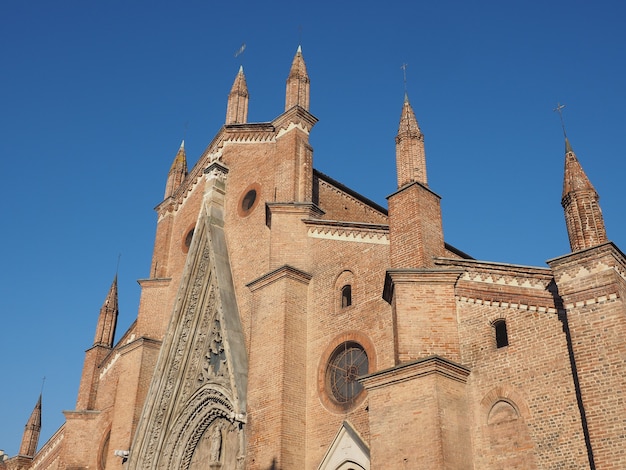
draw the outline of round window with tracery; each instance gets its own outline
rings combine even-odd
[[[368,373],[369,363],[367,355],[364,348],[360,344],[353,342],[344,342],[335,349],[330,358],[326,372],[326,384],[331,397],[338,405],[346,407],[350,406],[363,390],[363,386],[356,379]]]

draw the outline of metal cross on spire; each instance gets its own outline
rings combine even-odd
[[[234,57],[236,58],[241,55],[242,55],[246,48],[246,45],[244,41],[239,49],[235,52]]]
[[[406,71],[408,64],[404,62],[400,68],[403,70],[404,87],[405,95],[407,92],[407,82]]]
[[[563,116],[562,111],[566,106],[563,104],[557,103],[557,106],[553,111],[558,113],[559,114],[563,132],[565,138],[567,139],[566,131]]]
[[[116,273],[115,275],[117,279],[117,277],[119,270],[119,266],[121,257],[121,253],[122,252],[118,253],[117,265],[116,266]]]

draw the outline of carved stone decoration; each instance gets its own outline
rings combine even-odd
[[[239,441],[239,427],[225,420],[216,420],[204,433],[195,447],[188,469],[191,470],[203,470],[207,468],[214,469],[233,469],[237,468],[237,461]]]
[[[218,319],[214,319],[209,342],[208,350],[204,357],[205,360],[199,377],[199,382],[207,382],[213,379],[226,376],[228,372],[228,364],[227,364],[223,340],[221,333],[220,323]]]
[[[318,470],[340,470],[349,469],[370,470],[370,449],[361,436],[349,422],[344,421],[327,451],[322,461],[318,467]]]
[[[203,203],[194,232],[171,320],[166,333],[132,447],[128,465],[129,470],[214,468],[243,469],[245,457],[245,424],[247,381],[247,355],[234,290],[223,226],[224,179],[213,178],[208,181]],[[226,174],[229,169],[215,164],[216,171]]]
[[[206,468],[207,463],[216,464],[209,468],[237,468],[237,462],[240,457],[245,455],[244,424],[233,411],[229,399],[225,396],[226,390],[216,385],[210,385],[203,388],[190,399],[187,405],[171,428],[168,439],[163,448],[158,468],[177,469]],[[221,440],[217,449],[216,430],[219,426]],[[201,461],[204,467],[197,467]]]

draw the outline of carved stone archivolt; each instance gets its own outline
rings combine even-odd
[[[211,468],[237,469],[243,462],[245,456],[244,423],[234,411],[230,400],[225,389],[219,390],[217,386],[208,386],[201,389],[189,402],[172,427],[167,441],[162,451],[162,468],[191,469],[205,469],[209,463]]]
[[[238,469],[243,468],[245,457],[245,426],[247,375],[247,359],[223,230],[223,221],[218,218],[223,212],[224,178],[211,178],[194,233],[171,321],[166,334],[131,451],[128,468],[132,470],[159,469],[188,469],[211,468]],[[215,165],[216,171],[229,171],[221,165]]]

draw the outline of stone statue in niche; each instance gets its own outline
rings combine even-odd
[[[228,420],[222,418],[218,418],[208,427],[199,441],[195,449],[188,470],[205,470],[208,468],[212,470],[224,469],[233,470],[243,469],[244,459],[242,443],[243,435],[243,430],[238,423],[233,423]]]
[[[210,437],[210,464],[220,463],[220,459],[222,448],[222,427],[220,423],[214,426],[214,427]]]

